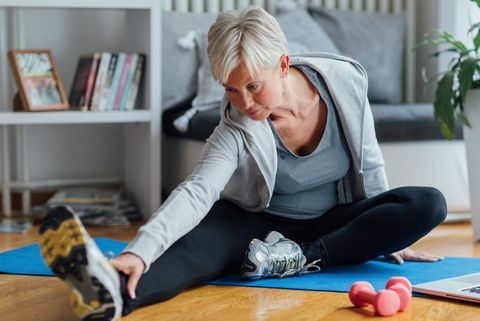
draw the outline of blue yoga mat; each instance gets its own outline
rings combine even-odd
[[[331,267],[325,268],[321,272],[309,274],[298,277],[292,277],[281,279],[263,279],[255,281],[243,281],[237,276],[228,276],[224,278],[209,282],[209,284],[220,285],[274,288],[306,290],[344,292],[348,292],[351,285],[357,281],[368,281],[377,289],[385,288],[385,285],[388,279],[393,276],[404,276],[408,278],[412,284],[416,284],[446,278],[454,277],[466,274],[480,272],[480,258],[468,258],[448,257],[443,260],[435,263],[419,262],[406,262],[401,265],[394,264],[381,260],[372,260],[362,264]]]
[[[50,276],[54,275],[49,267],[45,263],[41,255],[40,245],[37,243],[0,253],[0,273],[15,274],[37,275]],[[127,243],[107,238],[95,238],[96,243],[104,254],[108,257],[110,252],[113,252],[115,256],[120,254],[120,253],[125,247]]]
[[[206,284],[219,285],[259,287],[305,290],[326,291],[347,292],[353,282],[360,280],[370,281],[375,288],[384,288],[386,281],[393,276],[405,276],[414,284],[471,273],[480,272],[480,258],[460,258],[448,257],[444,260],[434,263],[408,262],[398,265],[380,260],[373,260],[363,264],[332,267],[326,268],[320,272],[301,276],[281,279],[264,279],[256,281],[242,281],[235,275],[208,282]],[[46,266],[40,253],[40,249],[38,243],[1,253],[0,254],[0,273],[38,275],[49,276],[53,275],[50,269]],[[122,251],[127,243],[105,238],[96,238],[95,240],[104,253],[113,252],[116,256]]]

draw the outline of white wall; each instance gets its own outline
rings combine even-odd
[[[480,10],[476,4],[469,0],[458,0],[453,2],[455,5],[455,15],[452,33],[459,40],[465,43],[469,47],[473,47],[473,43],[472,40],[475,34],[467,36],[467,32],[471,25],[477,22],[480,22]]]
[[[439,0],[422,0],[416,2],[417,17],[416,22],[417,24],[415,44],[423,40],[425,34],[431,30],[439,27],[439,19],[438,15],[439,9]],[[433,51],[432,48],[426,47],[422,47],[412,53],[417,55],[415,71],[416,69],[416,81],[415,100],[419,102],[431,102],[433,99],[434,88],[430,86],[426,87],[420,74],[420,71],[425,62],[425,58]],[[437,68],[437,63],[430,62],[426,65],[428,74],[432,74]]]

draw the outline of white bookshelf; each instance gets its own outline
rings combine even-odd
[[[23,10],[54,10],[58,9],[77,10],[123,10],[127,16],[128,30],[124,46],[118,51],[145,52],[147,59],[142,92],[143,100],[142,109],[124,112],[91,112],[73,111],[51,112],[13,112],[4,86],[0,86],[0,106],[8,107],[0,110],[0,162],[3,179],[2,185],[3,205],[2,212],[8,216],[11,212],[10,196],[12,190],[22,191],[23,199],[23,210],[28,212],[30,200],[30,191],[41,187],[64,186],[70,182],[97,183],[120,180],[124,182],[128,192],[133,194],[143,214],[148,217],[158,208],[161,202],[161,51],[161,1],[154,0],[0,0],[0,82],[11,81],[9,66],[5,54],[11,48],[21,49],[26,46],[23,39],[28,31],[21,27],[7,31],[7,17],[14,16],[17,20]],[[30,181],[26,159],[28,159],[28,149],[24,143],[28,137],[24,137],[28,126],[83,125],[96,126],[101,124],[112,124],[123,127],[123,157],[122,161],[124,170],[122,177],[57,178],[53,177],[43,181]],[[15,168],[11,165],[11,143],[16,144],[15,149],[17,151]],[[10,178],[15,169],[18,177],[15,181]],[[75,65],[78,57],[71,57],[71,63]],[[5,40],[14,38],[13,45]],[[52,155],[53,163],[59,155]],[[91,49],[77,52],[78,55]],[[62,79],[64,83],[70,79]]]
[[[74,111],[48,112],[35,113],[29,112],[0,112],[0,125],[37,125],[60,124],[103,124],[126,123],[150,123],[151,117],[151,110],[133,110],[135,111],[121,112],[106,112]]]

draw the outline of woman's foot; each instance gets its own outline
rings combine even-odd
[[[266,237],[264,241],[253,239],[250,243],[249,247],[246,252],[241,268],[241,274],[242,278],[252,280],[268,277],[283,277],[310,273],[319,271],[320,267],[315,264],[321,260],[317,260],[305,266],[306,260],[299,245],[293,241],[286,238],[278,232],[272,231]]]
[[[40,243],[42,254],[46,263],[56,275],[68,283],[72,290],[70,297],[75,314],[85,321],[112,321],[120,318],[123,304],[120,292],[120,284],[118,272],[112,267],[87,232],[78,218],[71,209],[63,206],[58,206],[49,210],[40,229],[41,238]]]

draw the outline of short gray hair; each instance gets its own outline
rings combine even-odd
[[[210,27],[208,34],[208,56],[210,63],[212,75],[214,79],[222,83],[226,83],[231,72],[243,61],[252,76],[261,69],[266,68],[273,68],[278,66],[281,55],[287,54],[287,40],[277,20],[271,15],[260,7],[251,6],[238,11],[228,11],[220,13],[217,18],[215,23]]]

